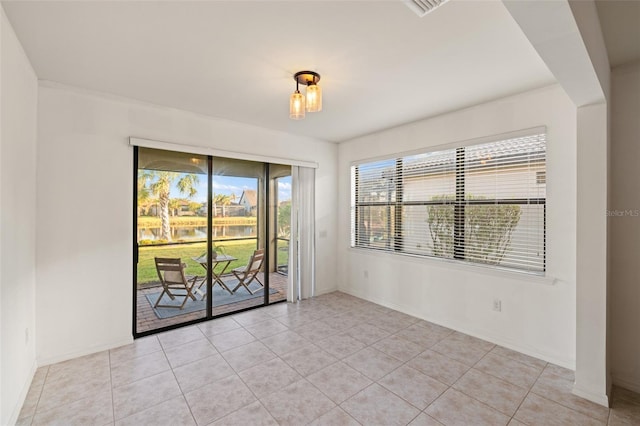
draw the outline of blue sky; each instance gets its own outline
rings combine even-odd
[[[226,176],[213,176],[213,190],[214,194],[235,195],[236,203],[240,198],[244,189],[257,190],[258,179],[250,178]],[[278,193],[280,201],[291,199],[291,177],[279,179],[278,186]],[[206,175],[199,175],[199,182],[197,186],[197,192],[192,201],[205,202],[207,197],[207,180]],[[170,196],[172,198],[187,198],[182,193],[181,195],[174,182]],[[174,181],[179,181],[179,178]]]

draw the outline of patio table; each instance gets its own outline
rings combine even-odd
[[[213,280],[212,286],[218,284],[232,295],[234,294],[231,290],[221,278],[231,263],[238,259],[232,256],[224,254],[217,254],[217,256],[212,259],[212,267],[209,269],[207,265],[207,256],[193,257],[192,259],[197,262],[206,270],[211,272]],[[203,294],[201,301],[206,297],[206,293],[200,290],[202,286],[206,281],[205,278],[198,287],[198,291]],[[222,265],[218,272],[216,272],[216,268],[218,265]]]

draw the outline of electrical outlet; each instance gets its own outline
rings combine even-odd
[[[494,299],[493,302],[493,310],[497,312],[501,312],[501,300],[499,299]]]
[[[368,270],[364,270],[363,274],[365,279],[368,279],[369,275]]]

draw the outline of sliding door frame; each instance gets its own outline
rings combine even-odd
[[[269,229],[271,217],[270,195],[271,197],[269,169],[270,171],[270,163],[262,162],[264,166],[263,178],[264,208],[264,229],[261,229],[258,220],[256,232],[258,243],[261,239],[260,231],[265,233],[262,237],[265,253],[265,261],[263,262],[264,290],[263,304],[240,309],[236,311],[213,315],[212,297],[207,297],[205,317],[157,328],[152,330],[141,332],[137,332],[137,300],[138,296],[137,281],[137,268],[139,257],[137,200],[138,202],[138,173],[139,145],[133,145],[133,198],[132,202],[133,222],[132,246],[133,250],[132,257],[133,261],[132,276],[132,334],[135,339],[227,316],[279,303],[285,303],[287,299],[274,302],[269,301],[270,292],[269,279],[270,252]],[[207,257],[208,266],[212,264],[213,220],[213,155],[206,154],[207,162]],[[207,270],[207,294],[212,294],[213,279],[211,272]],[[150,149],[161,149],[159,148],[146,148]]]
[[[263,192],[265,195],[265,199],[263,203],[265,216],[263,222],[265,225],[262,231],[265,259],[263,263],[263,269],[266,270],[263,274],[264,283],[264,301],[263,306],[269,305],[270,288],[269,285],[270,266],[271,262],[270,257],[270,251],[271,243],[269,233],[270,235],[271,222],[270,218],[272,209],[270,203],[271,201],[270,192],[270,163],[264,163],[264,169],[263,173],[264,177],[263,182]]]

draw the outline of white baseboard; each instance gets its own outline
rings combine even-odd
[[[453,330],[473,336],[538,359],[575,371],[575,359],[571,359],[561,358],[555,355],[538,351],[534,348],[528,347],[524,347],[516,342],[509,341],[499,336],[493,335],[488,333],[470,329],[463,324],[447,323],[422,315],[405,306],[398,305],[364,295],[350,289],[339,288],[338,290],[345,293],[398,311]]]
[[[629,376],[622,377],[616,374],[612,374],[612,383],[617,386],[640,394],[640,378],[634,377],[627,377]]]
[[[9,418],[9,424],[12,425],[17,423],[18,417],[23,406],[25,401],[36,371],[38,365],[35,359],[26,380],[21,389],[16,406],[13,409],[11,414]]]
[[[39,367],[52,364],[83,356],[129,344],[133,342],[133,337],[129,335],[129,337],[116,340],[106,343],[84,349],[63,354],[44,357],[37,359]]]
[[[588,400],[600,405],[607,407],[609,407],[609,398],[607,394],[600,394],[585,390],[581,389],[574,385],[573,390],[572,388],[572,393],[577,396]]]
[[[331,287],[333,288],[326,289],[322,289],[322,290],[317,292],[315,295],[318,296],[325,294],[327,294],[333,292],[338,291],[340,290],[336,287]]]

